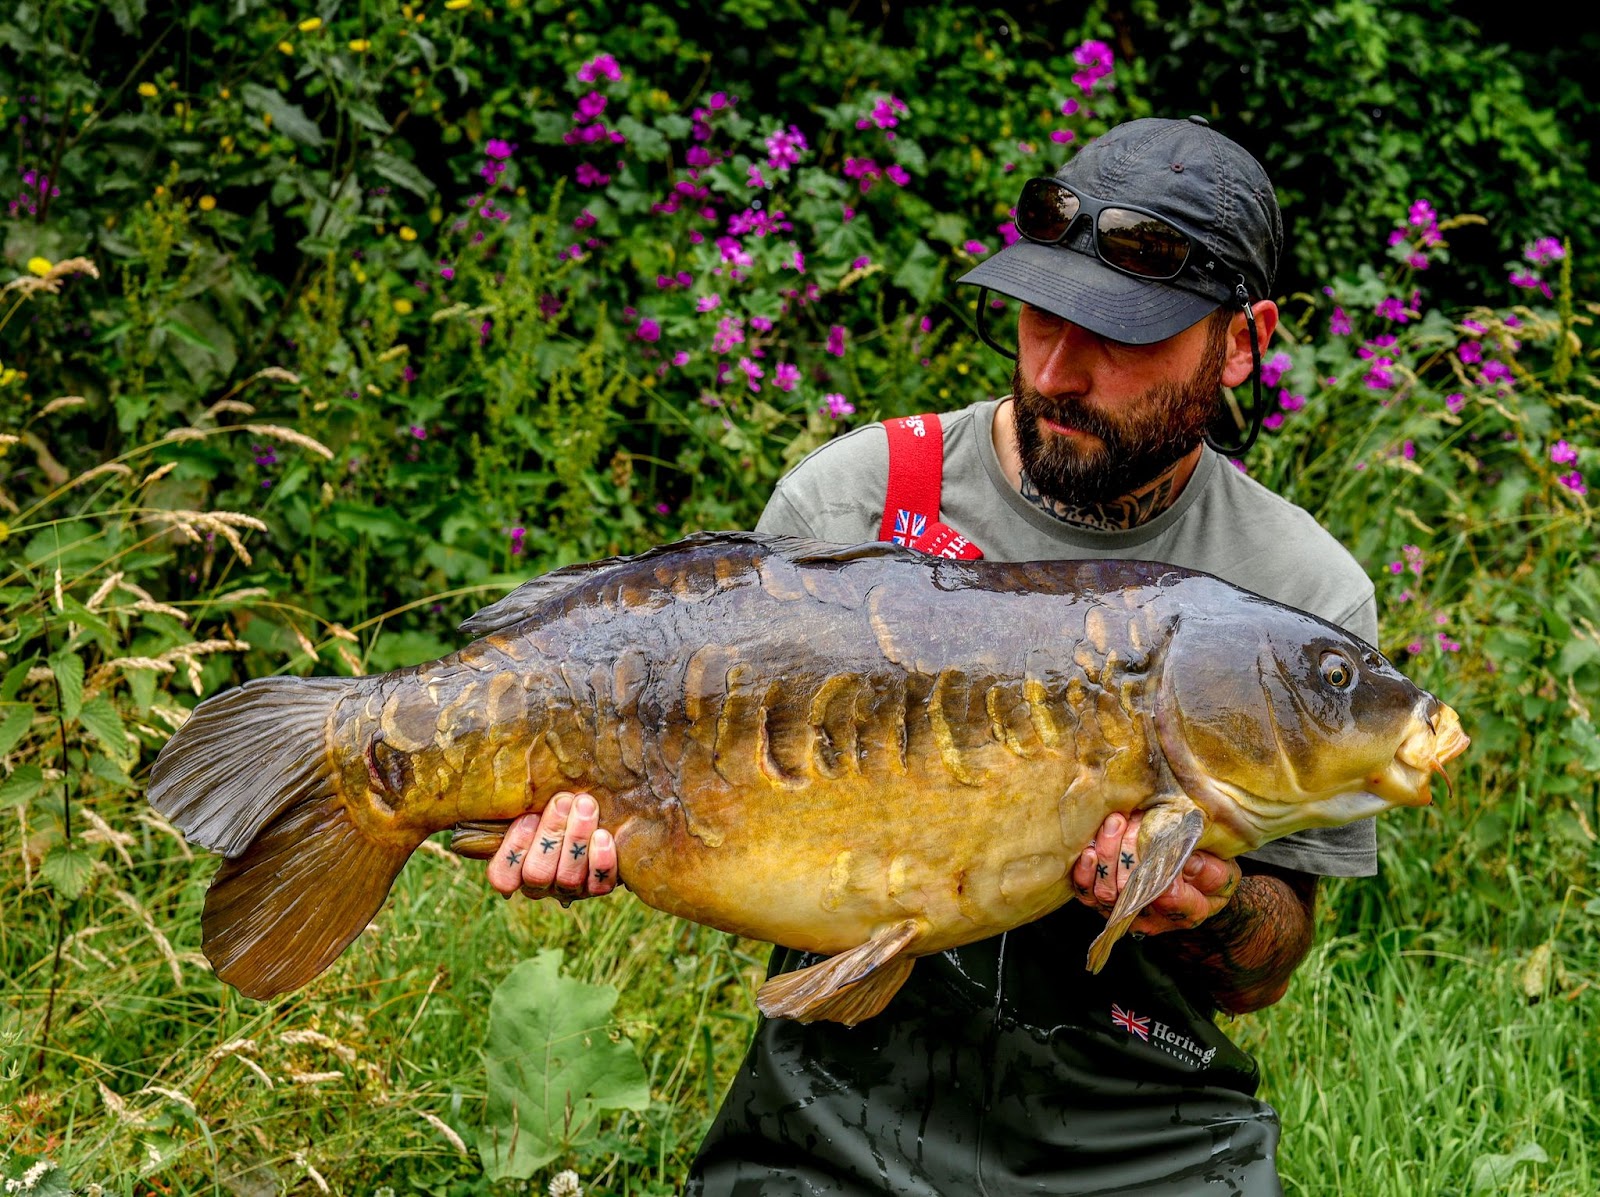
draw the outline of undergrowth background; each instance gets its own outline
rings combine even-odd
[[[358,5],[56,0],[18,5],[0,27],[0,676],[0,1174],[26,1192],[538,1192],[569,1167],[591,1192],[672,1193],[747,1039],[763,951],[618,899],[563,910],[492,901],[479,870],[435,849],[418,854],[377,923],[315,986],[265,1006],[220,987],[198,953],[200,905],[212,868],[143,804],[148,762],[198,698],[251,675],[388,670],[456,648],[459,619],[537,570],[752,521],[781,470],[837,430],[885,415],[956,406],[1005,389],[1007,365],[973,338],[974,304],[950,280],[1005,242],[1016,189],[1119,119],[1200,112],[1258,154],[1278,184],[1291,239],[1280,280],[1284,334],[1266,367],[1273,418],[1244,467],[1318,515],[1378,581],[1385,652],[1460,710],[1475,745],[1436,807],[1381,820],[1382,876],[1325,886],[1318,946],[1280,1005],[1236,1022],[1286,1123],[1281,1168],[1294,1193],[1593,1192],[1600,1187],[1596,1030],[1600,588],[1587,477],[1597,477],[1595,186],[1589,166],[1591,33],[1541,48],[1507,17],[1442,3],[1091,4],[1066,28],[1058,5],[837,7],[741,0],[711,6],[449,2]],[[572,1106],[541,1109],[513,1160],[496,1153],[504,1100],[484,1068],[492,1012],[545,1043],[585,1042],[605,1068],[560,1060]],[[490,1000],[515,966],[518,990],[583,1016],[559,1025]]]

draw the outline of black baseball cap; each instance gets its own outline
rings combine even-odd
[[[1189,258],[1218,265],[1210,272],[1188,265],[1176,278],[1162,282],[1138,278],[1107,266],[1096,254],[1091,221],[1079,219],[1066,242],[1051,246],[1022,239],[994,254],[958,280],[990,289],[1052,313],[1112,340],[1147,345],[1175,335],[1234,298],[1234,286],[1241,277],[1252,300],[1270,296],[1283,241],[1282,219],[1270,179],[1252,155],[1197,116],[1182,120],[1148,118],[1117,125],[1089,143],[1055,173],[1056,180],[1099,201],[1132,205],[1162,216],[1196,240]]]

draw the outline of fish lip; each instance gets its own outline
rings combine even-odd
[[[1426,806],[1432,803],[1432,778],[1435,773],[1445,776],[1446,786],[1453,792],[1453,784],[1444,765],[1465,752],[1470,743],[1460,724],[1459,716],[1452,708],[1429,695],[1427,701],[1413,713],[1412,725],[1396,751],[1394,760],[1374,782],[1374,791],[1403,805]]]

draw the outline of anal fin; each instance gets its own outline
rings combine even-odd
[[[1100,973],[1112,948],[1145,907],[1159,897],[1178,877],[1204,831],[1206,822],[1203,812],[1186,796],[1178,795],[1144,811],[1138,833],[1138,859],[1108,918],[1106,926],[1090,946],[1087,961],[1090,973]]]
[[[757,1006],[766,1017],[784,1017],[806,1022],[825,1020],[852,1026],[880,1012],[909,976],[915,958],[901,954],[925,929],[919,920],[907,919],[883,929],[865,943],[812,966],[773,977],[757,993]]]

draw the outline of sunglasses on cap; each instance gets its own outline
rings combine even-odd
[[[1196,251],[1200,241],[1164,217],[1133,205],[1108,203],[1074,190],[1055,178],[1035,177],[1026,181],[1015,210],[1014,226],[1022,237],[1037,244],[1054,245],[1064,242],[1082,215],[1092,219],[1094,252],[1104,264],[1127,275],[1152,281],[1176,280],[1188,267],[1210,276],[1227,292],[1229,267],[1219,259]]]

